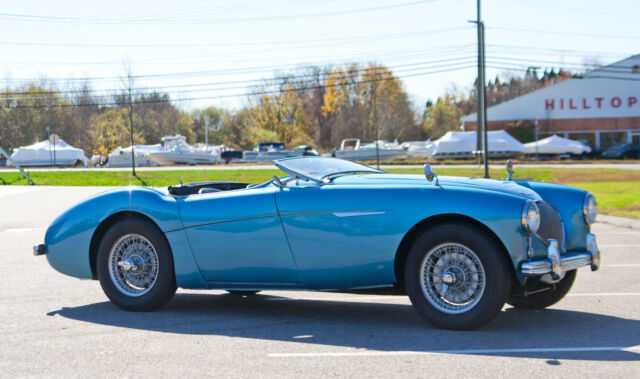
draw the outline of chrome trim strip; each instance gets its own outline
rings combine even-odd
[[[384,211],[361,211],[359,212],[333,212],[334,215],[341,218],[350,217],[366,216],[373,215],[377,215],[386,214],[386,212]]]

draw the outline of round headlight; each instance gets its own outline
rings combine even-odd
[[[524,231],[529,234],[534,234],[538,231],[540,224],[540,214],[537,204],[532,200],[527,200],[524,205],[521,220]]]
[[[587,194],[584,199],[583,204],[583,213],[585,221],[588,225],[592,224],[595,220],[598,212],[598,208],[596,198],[592,194],[588,193]]]

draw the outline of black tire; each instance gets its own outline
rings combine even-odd
[[[404,272],[406,290],[415,309],[426,320],[438,328],[456,330],[470,330],[479,328],[494,319],[503,307],[508,295],[512,281],[512,275],[503,248],[492,238],[483,231],[473,226],[465,224],[450,223],[441,225],[431,228],[416,239],[412,245],[407,258]],[[433,304],[438,302],[437,295],[427,296],[429,285],[423,285],[422,264],[427,258],[432,250],[436,253],[444,244],[456,244],[472,252],[479,261],[484,272],[484,288],[480,295],[475,295],[475,300],[469,301],[467,305],[453,305],[454,310],[445,311]],[[438,291],[435,284],[430,287],[434,293]]]
[[[232,295],[241,296],[251,296],[255,295],[261,291],[252,290],[254,291],[235,290],[227,290],[228,293]]]
[[[170,300],[176,291],[176,286],[172,254],[169,245],[161,231],[152,223],[140,218],[129,218],[117,222],[107,230],[99,245],[96,264],[97,275],[103,290],[107,296],[116,306],[129,311],[151,311],[160,308]],[[144,237],[152,246],[157,256],[157,273],[155,281],[147,287],[141,287],[144,293],[137,295],[126,294],[123,289],[127,284],[116,284],[115,276],[120,274],[121,279],[124,275],[122,269],[117,269],[112,276],[110,272],[109,262],[112,251],[118,242],[135,235]],[[139,266],[144,268],[144,263]],[[130,286],[126,288],[134,288]]]
[[[509,296],[507,300],[508,304],[516,308],[537,310],[546,308],[560,301],[570,290],[574,282],[577,275],[575,270],[565,272],[565,277],[553,286],[545,285],[540,287],[540,289],[548,286],[550,288],[545,291],[531,294],[525,297],[526,296],[520,294]]]

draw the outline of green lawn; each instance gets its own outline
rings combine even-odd
[[[596,196],[602,213],[624,217],[640,218],[640,171],[594,168],[587,169],[569,168],[539,168],[518,166],[514,178],[566,184],[581,188],[591,192]],[[29,173],[36,185],[77,186],[118,186],[137,185],[164,186],[178,183],[178,177],[184,182],[215,180],[254,183],[267,181],[274,175],[285,175],[277,169],[265,169],[255,170],[238,168],[233,170],[181,170],[159,171],[138,171],[138,178],[132,177],[129,171],[109,171],[105,170],[87,171],[58,171],[54,172],[44,171]],[[435,169],[436,174],[473,177],[483,176],[483,168],[467,168],[447,167]],[[17,172],[4,172],[0,175],[9,185],[27,185],[27,181]],[[408,173],[421,174],[423,169],[401,168],[394,168],[386,171],[394,173]],[[503,169],[490,169],[490,176],[495,179],[503,179],[507,176]]]

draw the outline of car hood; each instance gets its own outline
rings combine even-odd
[[[533,190],[524,186],[517,181],[499,180],[450,176],[438,176],[438,182],[441,187],[445,189],[450,188],[467,188],[470,190],[485,190],[503,193],[513,195],[527,199],[540,200],[540,196]],[[364,175],[351,175],[334,179],[334,183],[339,184],[395,185],[406,186],[416,185],[417,186],[426,185],[433,186],[435,182],[430,182],[422,175],[394,174],[368,174]]]

